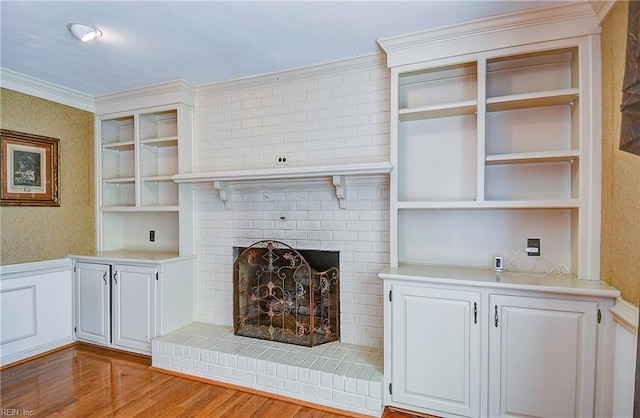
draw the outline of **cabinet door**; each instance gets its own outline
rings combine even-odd
[[[156,268],[145,266],[115,265],[113,288],[114,295],[113,302],[113,345],[149,352],[151,351],[151,341],[154,336],[155,324],[155,296]]]
[[[593,416],[596,352],[597,302],[496,295],[491,295],[490,300],[492,322],[490,326],[489,355],[489,416],[577,417]]]
[[[479,312],[480,304],[480,293],[413,286],[393,285],[392,290],[392,335],[391,347],[392,363],[391,378],[392,388],[391,399],[393,403],[410,409],[425,408],[425,412],[438,411],[468,416],[478,416],[480,396],[480,361],[481,349],[480,342],[481,328]]]
[[[110,343],[110,265],[100,264],[77,262],[75,270],[76,290],[76,339],[107,345]]]

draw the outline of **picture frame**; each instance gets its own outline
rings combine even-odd
[[[58,191],[58,149],[59,139],[8,130],[0,129],[0,183],[0,206],[60,206]]]

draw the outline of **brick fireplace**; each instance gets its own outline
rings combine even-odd
[[[295,248],[340,252],[340,342],[382,349],[382,319],[383,315],[382,284],[376,274],[389,265],[388,175],[352,180],[349,184],[346,208],[340,209],[334,190],[330,185],[314,184],[283,188],[255,187],[235,190],[228,210],[209,184],[196,187],[196,246],[198,251],[196,294],[196,319],[201,322],[233,327],[233,279],[234,247],[247,247],[259,240],[280,240]]]
[[[210,184],[195,187],[195,198],[197,260],[196,323],[153,341],[153,366],[327,406],[372,416],[380,416],[382,409],[382,318],[383,314],[382,285],[376,274],[389,264],[388,175],[350,179],[345,207],[341,209],[332,184],[312,182],[284,188],[266,184],[236,189],[227,203],[223,202]],[[308,347],[233,335],[233,281],[234,247],[247,248],[257,241],[281,240],[295,248],[339,252],[340,286],[339,341]]]
[[[336,165],[389,162],[389,73],[383,55],[374,55],[292,71],[221,83],[199,88],[196,98],[194,133],[194,173],[183,177],[194,189],[194,237],[197,256],[195,323],[185,329],[154,341],[152,362],[159,367],[367,415],[380,416],[382,403],[383,289],[377,274],[389,265],[389,170],[372,175],[344,178],[332,171],[322,179],[298,179],[272,182],[274,173],[293,168],[329,168]],[[233,247],[247,247],[259,240],[280,240],[295,248],[340,252],[340,290],[339,341],[307,347],[233,335]],[[207,172],[241,172],[246,170],[260,171],[256,181],[230,185],[236,179],[201,178],[194,184],[194,177]],[[291,163],[290,167],[274,167],[274,160],[284,152]]]

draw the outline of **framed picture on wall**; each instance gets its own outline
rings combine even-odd
[[[0,206],[60,206],[58,194],[58,139],[36,135],[0,129],[0,158],[1,162],[0,179],[1,184],[0,193]]]

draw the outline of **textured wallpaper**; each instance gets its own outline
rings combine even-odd
[[[640,157],[618,149],[621,129],[621,117],[620,106],[622,98],[622,82],[624,74],[628,11],[628,2],[616,2],[608,17],[602,23],[602,90],[603,94],[602,181],[602,230],[601,253],[601,279],[621,290],[623,298],[636,306],[640,305]]]
[[[4,265],[62,258],[72,252],[89,251],[95,249],[94,176],[94,164],[93,139],[94,135],[93,114],[88,112],[13,91],[0,88],[0,128],[51,137],[59,138],[59,187],[60,207],[0,207],[0,264]]]

